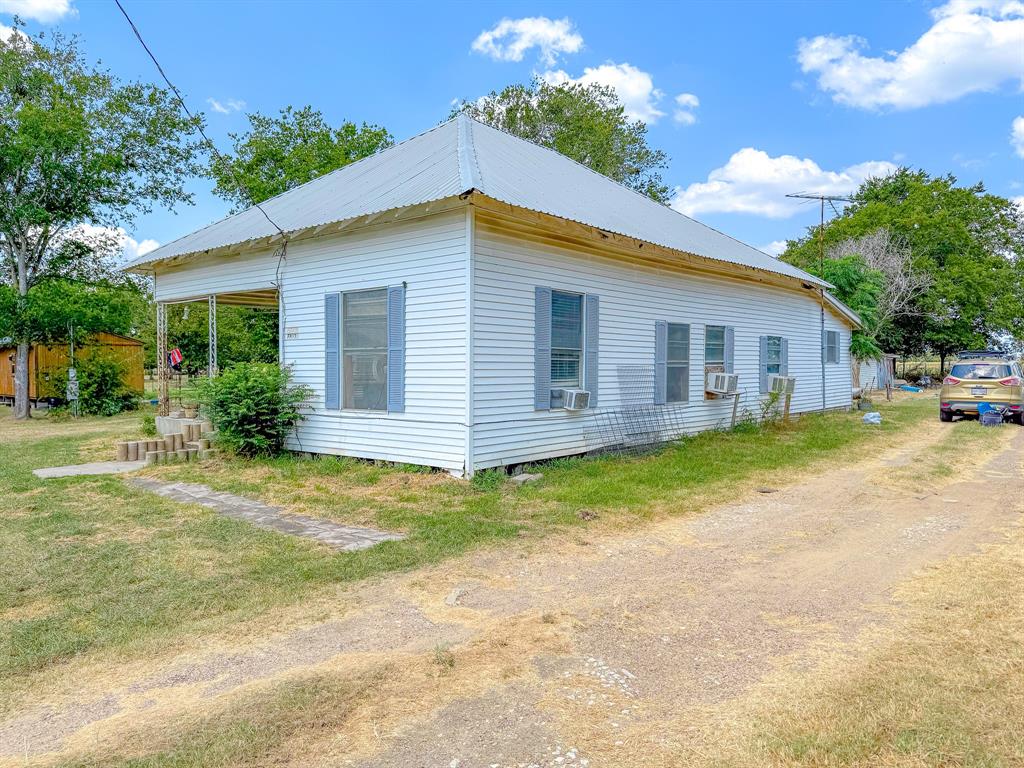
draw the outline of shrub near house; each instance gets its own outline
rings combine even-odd
[[[198,395],[208,417],[218,432],[218,443],[228,449],[245,456],[272,455],[282,452],[286,438],[301,418],[299,407],[311,397],[311,392],[307,387],[291,384],[289,372],[276,364],[256,363],[241,363],[230,367],[219,377],[201,382]]]

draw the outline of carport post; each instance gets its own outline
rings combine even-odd
[[[156,309],[157,316],[156,323],[156,335],[157,339],[156,346],[158,409],[158,415],[167,416],[169,412],[169,396],[168,389],[169,375],[167,355],[167,327],[166,304],[162,302],[157,302]]]
[[[208,304],[209,308],[208,317],[208,378],[214,378],[217,374],[217,306],[216,295],[208,295]]]

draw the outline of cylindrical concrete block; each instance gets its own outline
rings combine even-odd
[[[174,448],[175,452],[183,449],[183,435],[179,432],[173,434]]]
[[[210,448],[211,441],[206,438],[201,438],[197,441],[199,450],[206,450]]]
[[[184,449],[180,449],[175,451],[175,455],[178,461],[187,461],[189,457],[188,455],[188,451]]]
[[[127,443],[126,458],[127,461],[134,461],[138,460],[138,443],[135,441]]]
[[[149,466],[155,464],[159,462],[159,451],[146,451],[145,457],[146,465]]]
[[[194,448],[191,448],[186,450],[188,459],[191,461],[196,459],[198,454],[198,450]]]
[[[200,433],[208,432],[212,432],[214,431],[212,423],[208,420],[203,420],[200,425]]]
[[[164,450],[169,453],[175,451],[174,439],[173,434],[169,434],[164,436]]]
[[[118,461],[127,461],[128,449],[128,441],[120,441],[116,443],[116,455]]]

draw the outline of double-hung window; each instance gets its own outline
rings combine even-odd
[[[826,363],[838,363],[840,359],[840,335],[838,331],[825,331],[825,347],[824,351]]]
[[[783,367],[783,338],[778,336],[766,336],[765,372],[769,375],[782,375]]]
[[[388,310],[387,288],[348,292],[342,294],[343,405],[344,409],[378,411],[388,411]]]
[[[705,331],[705,371],[717,373],[725,372],[726,352],[726,327],[708,325]]]
[[[550,380],[552,388],[578,388],[582,386],[583,336],[583,295],[558,291],[551,291],[551,339]]]
[[[667,402],[686,402],[689,398],[689,369],[690,329],[689,324],[667,323],[666,387],[665,392]]]

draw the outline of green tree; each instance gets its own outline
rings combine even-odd
[[[604,175],[662,203],[668,203],[670,191],[658,171],[666,167],[668,158],[664,151],[651,148],[647,141],[647,126],[641,121],[629,121],[614,88],[597,84],[583,85],[574,83],[550,84],[535,78],[529,85],[513,84],[474,101],[461,103],[452,110],[452,116],[462,112],[480,121],[540,145],[551,148]]]
[[[183,183],[201,169],[196,161],[199,145],[193,135],[199,121],[183,116],[170,92],[145,83],[125,83],[84,60],[75,38],[28,36],[16,20],[15,32],[0,42],[0,282],[15,293],[11,324],[17,345],[14,417],[28,418],[28,350],[32,339],[26,335],[41,314],[37,301],[47,297],[55,303],[51,310],[59,311],[72,284],[62,278],[93,280],[113,277],[110,247],[103,245],[110,228],[124,225],[156,204],[168,206],[191,199]]]
[[[905,353],[931,351],[939,355],[944,367],[946,356],[959,349],[992,343],[1001,337],[1024,338],[1024,219],[1019,208],[1006,198],[987,193],[982,185],[959,186],[952,175],[933,177],[924,172],[902,168],[887,177],[867,180],[853,197],[853,202],[835,219],[826,225],[824,235],[826,250],[885,228],[909,247],[913,268],[928,277],[927,286],[915,297],[913,310],[895,318],[880,340]],[[809,269],[818,263],[817,227],[801,240],[792,241],[783,258],[790,263]]]
[[[209,174],[216,182],[214,193],[234,204],[236,211],[282,193],[360,159],[367,157],[393,144],[393,137],[385,128],[364,123],[360,125],[345,120],[336,128],[330,126],[321,113],[308,105],[296,111],[290,106],[280,110],[280,117],[269,117],[256,113],[248,114],[249,130],[240,134],[230,134],[234,147],[230,154],[216,153],[210,165]]]
[[[826,259],[820,268],[817,264],[809,268],[811,272],[834,286],[832,293],[841,301],[855,311],[862,320],[863,328],[853,332],[850,347],[851,353],[858,359],[874,358],[882,353],[877,341],[879,316],[878,310],[879,300],[884,288],[884,276],[880,271],[868,267],[859,256],[849,255],[844,257]]]

